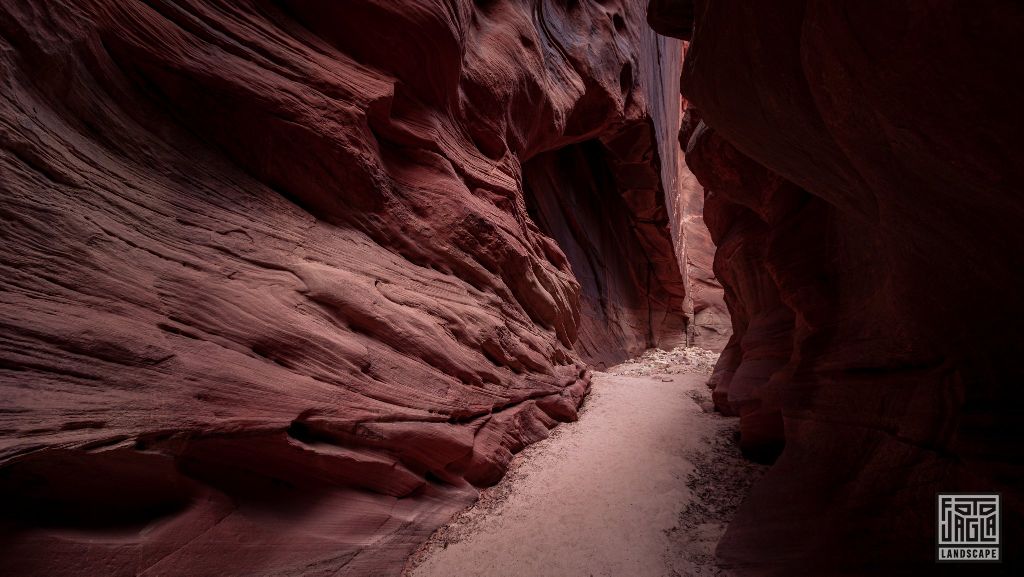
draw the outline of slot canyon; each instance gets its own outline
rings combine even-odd
[[[661,575],[1020,575],[1024,542],[1024,164],[1023,6],[1011,0],[780,0],[163,0],[0,0],[0,576],[409,576],[426,542],[500,486],[529,495],[515,468],[526,453],[559,442],[576,444],[533,460],[535,483],[560,463],[589,458],[582,431],[599,428],[609,462],[596,467],[623,482],[563,477],[547,486],[556,501],[586,501],[588,480],[613,504],[661,492],[681,510],[675,527],[649,526],[659,539],[694,540],[686,513],[731,500],[697,565]],[[998,493],[998,563],[937,563],[937,495]],[[575,516],[550,509],[536,528],[573,534]],[[598,575],[581,567],[535,572],[510,567],[493,575]],[[714,450],[652,446],[670,440],[716,443]],[[664,462],[676,467],[665,485],[645,468]],[[610,536],[640,529],[604,516]],[[521,539],[526,555],[572,556],[566,550],[545,552]],[[657,358],[690,365],[685,376]],[[641,575],[605,567],[601,575]]]

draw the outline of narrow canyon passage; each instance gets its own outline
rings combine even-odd
[[[763,468],[743,458],[734,444],[737,422],[710,411],[710,393],[706,383],[715,354],[697,348],[670,352],[652,351],[643,357],[596,374],[578,421],[558,427],[551,436],[518,454],[502,482],[484,492],[479,502],[443,528],[413,557],[405,577],[565,577],[569,576],[630,577],[700,576],[720,574],[713,562],[714,547],[749,484],[759,477]]]
[[[697,575],[729,571],[731,577],[972,575],[981,569],[942,554],[1003,556],[986,573],[1024,576],[1024,105],[1024,3],[1012,0],[131,0],[0,0],[0,577],[397,577],[413,559],[412,575]],[[714,367],[683,362],[698,347],[721,352]],[[966,519],[985,539],[964,546]]]

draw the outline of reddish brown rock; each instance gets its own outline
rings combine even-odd
[[[715,273],[724,285],[734,330],[711,379],[715,404],[722,413],[740,416],[741,446],[747,454],[757,458],[773,458],[780,448],[783,432],[780,408],[779,386],[791,372],[787,365],[792,353],[793,310],[782,301],[770,266],[780,255],[780,243],[777,226],[798,214],[806,194],[743,155],[698,119],[693,117],[692,130],[685,130],[687,164],[700,176],[709,193],[705,203],[705,218],[718,249],[715,256]],[[792,254],[781,246],[781,259]],[[805,250],[801,254],[811,255],[813,251]]]
[[[722,351],[727,345],[733,333],[732,323],[723,287],[714,270],[714,260],[716,249],[711,232],[705,220],[705,191],[685,162],[680,162],[678,172],[678,190],[673,231],[677,252],[687,283],[687,301],[684,308],[688,314],[688,338],[690,344],[714,351]],[[688,137],[690,131],[689,124],[695,121],[694,110],[688,110],[684,116],[680,138]]]
[[[5,497],[0,572],[14,575],[377,575],[397,573],[409,551],[448,515],[502,475],[511,455],[563,420],[572,420],[588,386],[587,362],[610,362],[683,337],[685,291],[671,243],[662,154],[677,125],[648,95],[676,98],[662,83],[678,75],[678,44],[648,31],[639,2],[294,1],[68,2],[0,1],[0,140],[2,235],[0,297],[0,488]]]
[[[667,183],[666,190],[676,191],[666,198],[676,257],[686,283],[686,298],[682,306],[687,316],[687,336],[688,344],[720,352],[726,345],[732,332],[729,314],[724,298],[723,289],[713,270],[715,247],[703,218],[704,204],[704,189],[682,159],[681,149],[670,139],[659,139],[659,155],[662,160],[663,181]],[[670,125],[683,125],[682,133],[691,131],[686,127],[691,121],[692,114],[682,114],[687,102],[675,96],[679,88],[679,77],[667,76],[680,65],[679,61],[685,53],[685,49],[677,53],[663,54],[660,68],[653,67],[667,77],[661,83],[647,83],[651,86],[661,85],[669,92],[648,95],[653,107],[659,105],[665,110],[659,115],[671,120]]]
[[[1018,294],[1024,285],[1019,255],[1024,254],[1021,126],[1019,69],[1024,10],[1010,2],[869,3],[792,1],[781,4],[668,0],[652,3],[651,22],[681,37],[692,37],[684,67],[683,92],[702,120],[686,138],[687,162],[708,191],[705,216],[719,249],[714,267],[725,287],[735,333],[717,368],[716,401],[721,408],[740,413],[744,447],[755,451],[785,442],[781,456],[738,513],[717,551],[722,562],[743,575],[842,574],[927,574],[968,570],[963,566],[935,566],[935,496],[938,491],[999,491],[1003,494],[1004,565],[985,568],[993,574],[1019,574],[1024,526],[1024,432],[1020,420],[1024,308]]]

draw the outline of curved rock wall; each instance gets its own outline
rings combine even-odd
[[[719,247],[714,267],[725,288],[735,332],[716,369],[716,402],[721,409],[740,414],[743,447],[754,456],[781,456],[738,513],[718,549],[720,560],[743,574],[929,574],[941,569],[934,564],[936,491],[1002,491],[1005,564],[991,570],[1010,574],[1019,569],[1024,509],[1024,432],[1020,420],[1024,315],[1021,223],[1024,219],[1022,158],[1019,68],[1024,11],[1014,2],[752,2],[655,0],[649,20],[664,33],[692,39],[684,66],[683,92],[694,109],[683,133],[687,162],[708,192],[704,216]]]
[[[3,213],[0,294],[0,488],[4,496],[0,573],[23,575],[395,574],[412,548],[449,515],[502,475],[512,454],[575,414],[589,383],[586,361],[614,362],[656,343],[671,344],[682,335],[684,291],[669,234],[658,138],[674,139],[676,120],[647,105],[647,94],[666,94],[659,82],[680,72],[647,66],[679,48],[646,29],[640,2],[287,0],[34,1],[0,1],[0,209]],[[615,219],[541,225],[529,218],[523,169],[535,206],[586,205],[600,213],[616,206]],[[591,257],[598,269],[580,268]]]

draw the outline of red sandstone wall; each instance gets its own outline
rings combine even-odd
[[[677,252],[687,283],[688,338],[691,344],[721,352],[729,343],[733,332],[731,318],[722,284],[716,276],[713,263],[716,252],[716,247],[704,218],[705,200],[705,190],[682,157],[688,137],[698,119],[683,97],[680,101],[680,147],[677,151],[677,193],[673,198],[678,199],[674,204],[673,235]],[[685,57],[686,47],[685,42],[679,56]]]
[[[1002,491],[1005,564],[991,569],[992,574],[1019,574],[1024,509],[1020,363],[1024,350],[1021,255],[1024,251],[1021,157],[1019,64],[1024,11],[1012,2],[780,2],[653,0],[650,20],[660,31],[690,40],[682,83],[685,96],[695,109],[683,132],[687,163],[708,192],[704,215],[718,248],[714,268],[725,289],[735,332],[715,371],[715,402],[721,410],[740,414],[742,447],[751,455],[779,459],[742,506],[718,549],[719,559],[742,575],[845,574],[926,574],[975,568],[934,565],[936,491]]]
[[[670,134],[659,134],[658,142],[665,190],[673,191],[665,197],[676,257],[686,283],[686,299],[682,305],[687,317],[687,340],[689,344],[719,351],[726,346],[732,331],[722,286],[713,273],[715,247],[703,218],[704,190],[683,160],[682,149]],[[660,45],[657,50],[642,50],[643,54],[658,57],[641,59],[641,73],[651,76],[655,81],[643,83],[647,90],[647,98],[654,116],[666,119],[655,128],[681,127],[686,100],[679,98],[679,75],[674,72],[680,69],[685,50],[684,43],[665,36],[653,35],[640,40]]]
[[[23,575],[396,574],[410,550],[447,516],[501,476],[511,455],[575,413],[589,382],[586,361],[611,363],[655,344],[675,344],[683,335],[685,291],[669,235],[659,137],[674,140],[675,120],[649,104],[648,94],[665,94],[650,66],[679,47],[648,32],[639,2],[286,0],[136,2],[0,1],[0,209],[3,213],[0,290],[0,488],[5,497],[0,573]],[[537,206],[588,205],[587,221],[542,226],[528,214],[526,188]],[[576,167],[555,161],[589,151]],[[601,259],[599,272],[580,267],[586,258]]]

